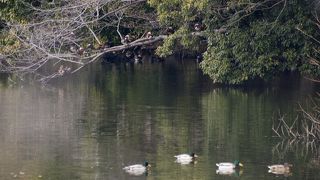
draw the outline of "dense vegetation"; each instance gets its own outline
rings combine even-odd
[[[207,50],[204,54],[204,60],[201,64],[203,71],[211,77],[216,82],[230,83],[235,84],[258,77],[265,79],[271,78],[276,74],[280,72],[296,70],[306,74],[319,75],[319,68],[310,63],[310,57],[316,58],[318,54],[314,51],[319,49],[319,44],[316,40],[319,36],[317,24],[319,24],[315,18],[314,4],[310,1],[291,0],[289,1],[269,0],[261,1],[229,1],[206,0],[196,1],[165,1],[153,0],[151,4],[157,7],[160,22],[178,27],[180,32],[188,33],[190,23],[198,22],[203,24],[206,28],[206,36],[208,40],[208,46]],[[160,53],[167,54],[172,47],[172,39],[168,39],[165,43]],[[190,45],[184,41],[182,44]],[[179,22],[185,22],[183,25]],[[313,36],[314,40],[309,36]]]
[[[165,38],[163,45],[158,48],[156,52],[159,56],[166,56],[174,53],[176,45],[181,45],[186,49],[190,49],[203,54],[204,59],[201,63],[202,70],[212,78],[214,82],[237,84],[256,78],[269,79],[282,72],[291,71],[297,71],[316,79],[320,74],[318,63],[319,55],[319,27],[320,23],[317,14],[317,1],[307,0],[240,0],[149,0],[138,6],[133,6],[126,12],[130,12],[127,18],[119,18],[119,14],[115,13],[121,26],[118,30],[139,37],[148,30],[152,30],[155,35],[162,35],[168,27],[173,29],[174,33]],[[22,24],[26,24],[39,15],[26,4],[30,3],[35,7],[51,7],[54,2],[56,7],[66,4],[63,0],[57,1],[42,1],[40,5],[39,1],[3,0],[0,3],[0,18],[2,33],[0,55],[11,53],[21,46],[13,34],[19,34],[17,29],[14,33],[8,25],[13,22]],[[106,42],[115,46],[120,44],[122,36],[118,37],[116,25],[117,21],[110,23],[103,28],[98,25],[108,20],[100,18],[95,24],[89,24],[92,30],[99,33],[93,38],[81,38],[82,42],[76,42],[80,45],[97,39],[92,43],[96,46]],[[114,3],[108,3],[101,5],[97,12],[101,12],[101,17],[123,6],[128,1],[114,1]],[[205,52],[200,52],[199,43],[205,40],[208,47]],[[194,34],[196,24],[200,25],[199,34]],[[147,24],[152,20],[156,20],[153,25]],[[14,66],[18,63],[8,63]],[[67,48],[61,45],[61,49]]]

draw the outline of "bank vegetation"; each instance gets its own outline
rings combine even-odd
[[[148,51],[162,57],[174,54],[178,46],[193,53],[202,60],[200,66],[204,73],[209,75],[215,83],[239,84],[254,79],[269,80],[281,73],[286,72],[297,71],[309,78],[316,79],[319,75],[319,38],[319,2],[315,0],[224,0],[220,1],[210,0],[173,1],[169,0],[46,0],[42,1],[32,0],[0,0],[0,11],[0,71],[22,75],[27,74],[36,74],[37,79],[42,81],[80,71],[82,67],[102,59],[106,54],[114,52],[121,54],[127,54],[129,58],[139,59],[142,50],[152,47],[156,47],[155,51]],[[200,44],[205,42],[206,48],[201,51]]]

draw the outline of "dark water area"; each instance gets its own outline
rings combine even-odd
[[[234,179],[239,178],[247,180],[264,179],[287,179],[298,180],[320,179],[320,170],[318,150],[307,149],[305,145],[290,145],[275,137],[272,128],[273,123],[278,117],[278,112],[290,120],[295,118],[299,103],[303,103],[319,91],[319,87],[307,80],[293,76],[284,77],[275,81],[271,85],[239,87],[226,87],[214,85],[201,71],[194,61],[169,59],[162,63],[120,64],[92,65],[75,75],[56,80],[50,86],[28,85],[12,85],[6,75],[0,82],[0,175],[1,179],[111,179]],[[232,162],[238,159],[244,164],[244,168],[229,175],[217,174],[216,162]],[[126,165],[142,163],[146,160],[152,165],[151,170],[142,176],[132,176],[121,170]],[[290,174],[276,175],[268,172],[267,165],[285,162],[294,164]],[[174,155],[195,152],[199,155],[197,162],[185,165],[175,163]]]

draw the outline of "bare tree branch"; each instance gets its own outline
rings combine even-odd
[[[7,72],[19,72],[23,73],[34,72],[38,70],[50,62],[55,66],[64,67],[54,71],[50,76],[55,77],[59,76],[71,68],[77,69],[97,60],[102,55],[107,52],[116,51],[137,45],[148,43],[135,43],[124,46],[120,45],[108,48],[104,47],[105,43],[102,37],[107,35],[101,33],[105,27],[109,31],[115,30],[119,32],[123,25],[121,20],[130,17],[135,17],[134,11],[126,11],[126,9],[142,5],[146,0],[87,0],[70,0],[66,1],[59,1],[59,5],[54,2],[41,1],[39,5],[35,6],[24,1],[25,6],[30,8],[33,18],[27,23],[13,22],[8,22],[8,34],[15,38],[18,43],[14,50],[1,55],[0,71]],[[122,14],[117,24],[114,24],[114,19],[118,14]],[[136,18],[147,17],[149,15],[140,15]],[[68,63],[74,64],[80,67],[69,66]],[[120,33],[120,39],[124,39]],[[45,75],[46,80],[49,76]]]

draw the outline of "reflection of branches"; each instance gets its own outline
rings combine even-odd
[[[295,152],[296,155],[300,157],[306,157],[310,154],[315,154],[313,155],[318,156],[320,151],[320,146],[316,141],[306,142],[302,140],[292,140],[286,139],[288,140],[283,140],[280,142],[279,142],[273,147],[272,152],[273,156],[279,157],[279,159],[284,159],[285,156],[290,152]]]
[[[300,115],[290,124],[285,120],[283,115],[279,117],[278,121],[274,122],[272,128],[274,132],[278,137],[282,138],[282,142],[280,142],[274,146],[272,151],[273,155],[277,156],[282,160],[288,152],[294,152],[299,157],[305,159],[311,155],[313,159],[311,163],[320,165],[320,112],[319,100],[316,99],[307,104],[312,104],[312,108],[307,109],[302,107],[299,103]]]
[[[315,165],[320,166],[320,145],[317,141],[313,140],[315,141],[306,142],[301,139],[302,140],[291,140],[287,139],[280,142],[279,142],[273,147],[272,151],[273,157],[278,157],[279,161],[285,159],[286,155],[293,152],[299,159],[303,159],[305,160],[314,166]]]

